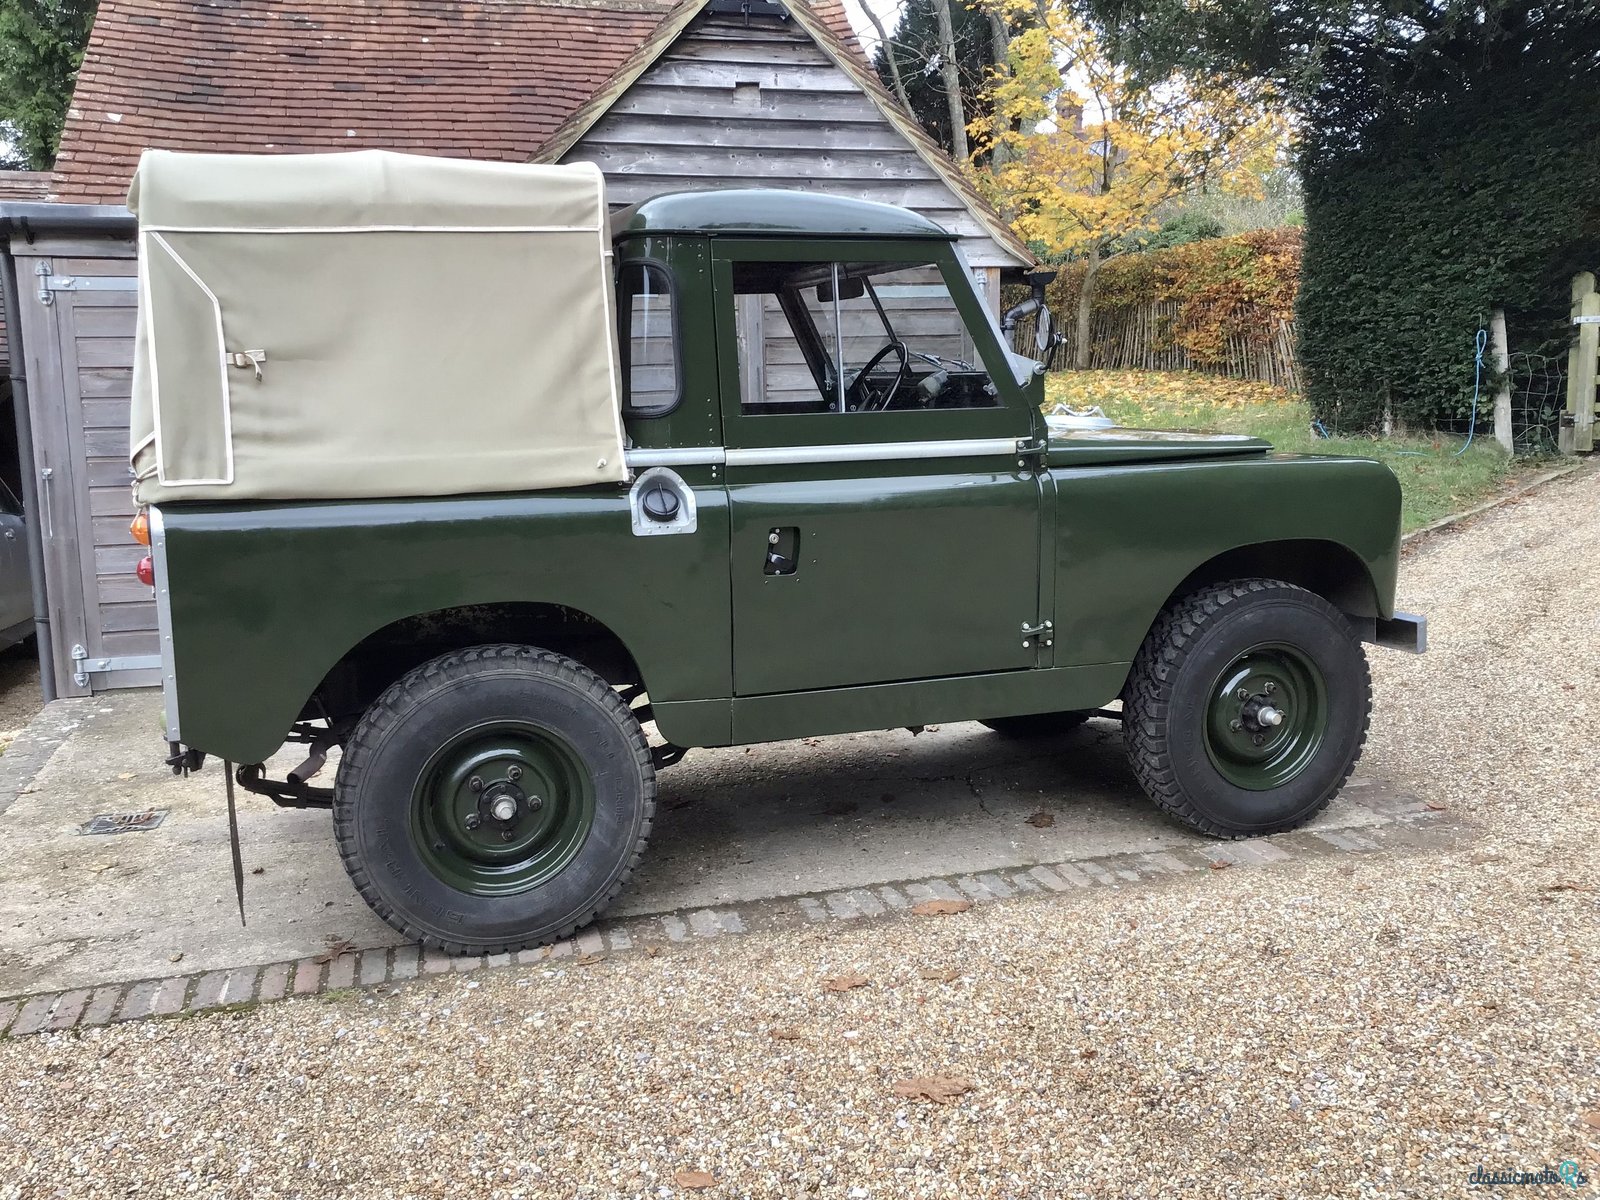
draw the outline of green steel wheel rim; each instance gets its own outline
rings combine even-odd
[[[1204,735],[1208,758],[1219,773],[1234,786],[1253,791],[1269,791],[1289,784],[1308,768],[1327,739],[1331,708],[1327,685],[1320,669],[1302,650],[1284,643],[1268,643],[1254,646],[1235,657],[1217,676],[1206,707]]]
[[[447,885],[474,896],[507,896],[527,892],[558,876],[576,856],[594,824],[595,790],[592,775],[575,749],[558,733],[529,721],[500,720],[479,724],[452,737],[426,762],[413,789],[410,832],[426,869]]]

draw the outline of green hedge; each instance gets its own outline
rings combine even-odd
[[[1524,70],[1499,73],[1460,94],[1388,114],[1362,130],[1354,146],[1346,130],[1317,130],[1315,114],[1303,150],[1307,218],[1298,319],[1308,398],[1317,416],[1342,430],[1368,429],[1381,423],[1387,402],[1398,421],[1421,426],[1465,414],[1472,395],[1474,339],[1496,306],[1506,309],[1512,350],[1565,353],[1570,279],[1580,269],[1600,269],[1600,68],[1585,72]]]

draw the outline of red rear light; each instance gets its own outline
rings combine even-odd
[[[138,563],[136,567],[136,574],[141,583],[147,586],[154,587],[155,583],[153,559],[147,554]]]

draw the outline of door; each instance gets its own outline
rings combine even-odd
[[[1036,458],[1018,452],[1033,436],[1033,420],[960,261],[945,243],[805,243],[806,258],[795,257],[796,243],[722,243],[717,268],[723,386],[733,615],[734,694],[749,696],[1014,670],[1040,665],[1038,640],[1023,633],[1039,616],[1040,492]]]

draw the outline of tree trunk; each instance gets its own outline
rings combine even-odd
[[[1007,74],[1010,36],[1005,18],[996,7],[986,7],[991,32],[992,52],[996,72],[1001,75]],[[991,169],[997,170],[1005,166],[1010,157],[1009,146],[997,136],[992,141],[989,165]],[[998,113],[993,118],[997,124],[1002,119]],[[1008,221],[1014,213],[1006,213]]]
[[[871,0],[863,0],[862,6],[879,39],[880,46],[888,64],[895,93],[901,105],[908,114],[914,114],[901,74],[895,52],[895,46],[880,18],[873,9]]]
[[[1090,351],[1091,319],[1097,275],[1101,264],[1101,248],[1096,242],[1090,248],[1085,264],[1086,268],[1078,302],[1073,364],[1075,369],[1084,370],[1090,366]]]
[[[970,165],[970,153],[966,131],[966,119],[960,85],[959,65],[956,55],[950,0],[932,0],[937,19],[940,38],[940,73],[946,97],[952,129],[952,151],[958,165],[965,169]]]

